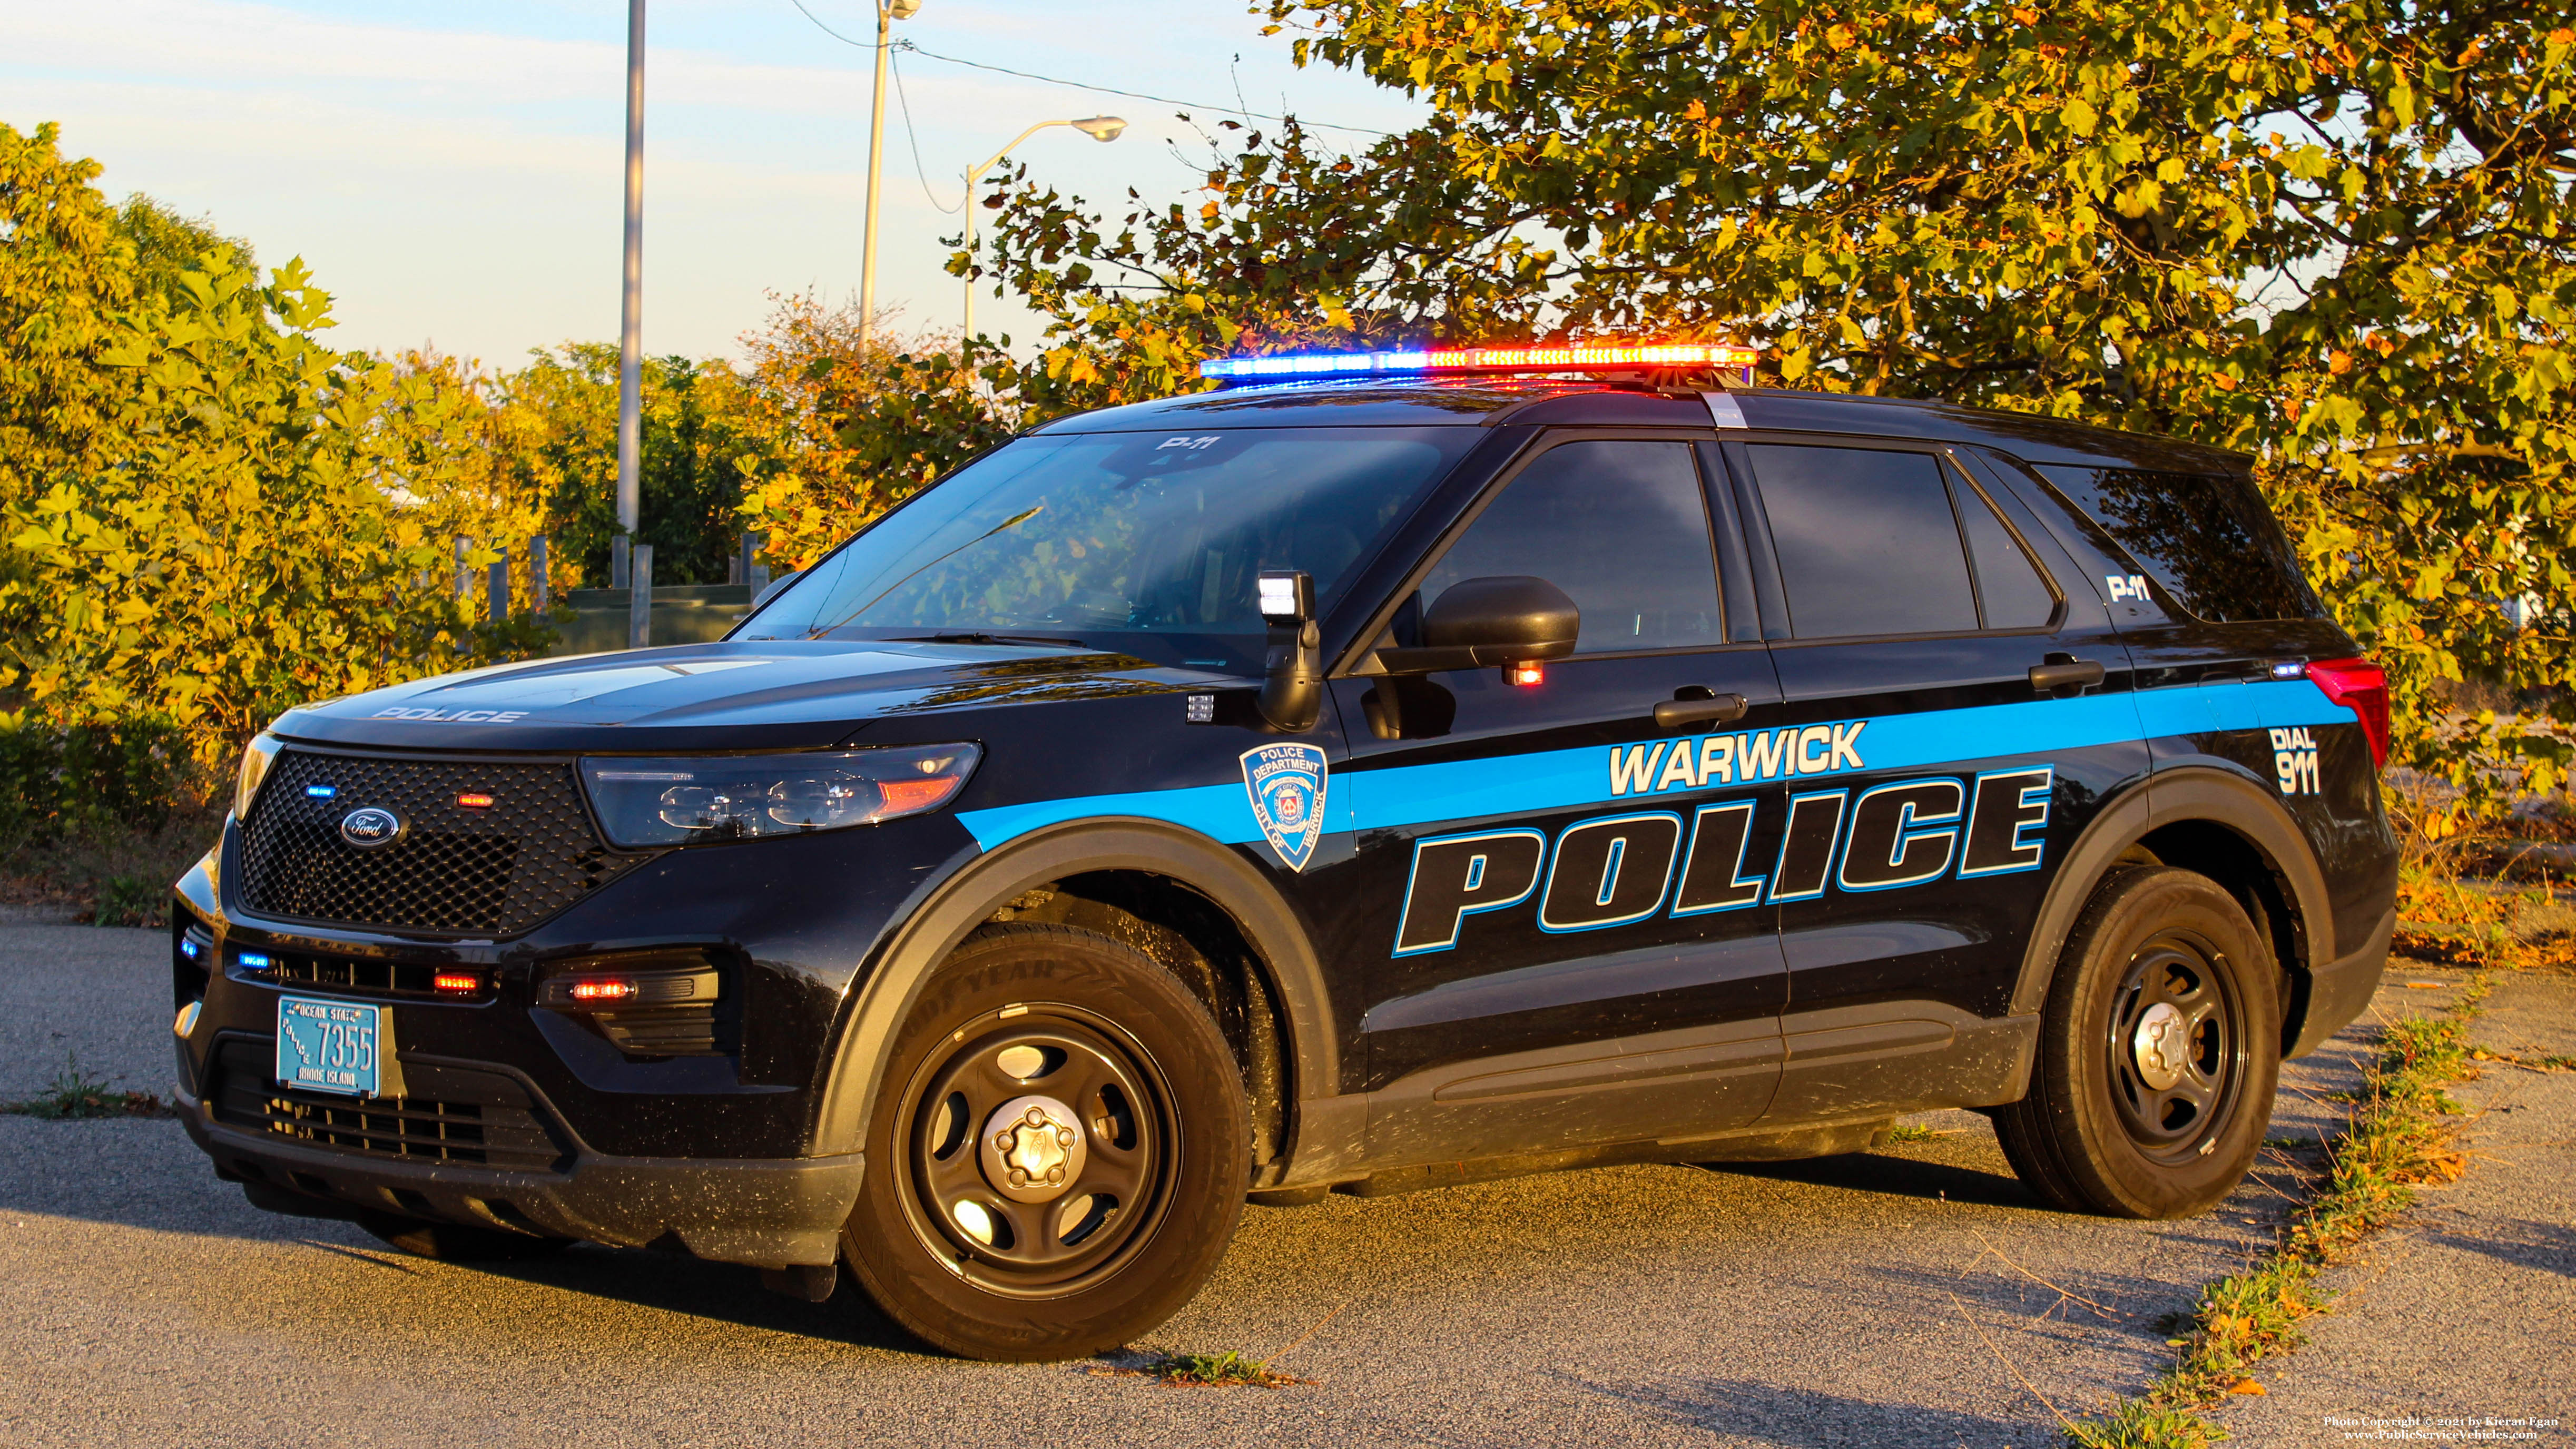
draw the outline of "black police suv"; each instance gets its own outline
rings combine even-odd
[[[1414,371],[1379,358],[1365,376],[1283,381],[1103,411],[1042,426],[929,487],[768,596],[725,642],[480,669],[290,711],[250,748],[220,845],[180,882],[172,949],[182,1108],[218,1173],[272,1211],[342,1217],[431,1257],[509,1256],[587,1240],[760,1266],[770,1287],[821,1299],[844,1264],[887,1315],[941,1349],[1000,1360],[1073,1356],[1125,1342],[1177,1310],[1211,1273],[1247,1201],[1277,1205],[1598,1164],[1775,1159],[1861,1151],[1901,1113],[1982,1108],[2030,1189],[2059,1208],[2142,1218],[2199,1213],[2231,1191],[2263,1140],[2278,1068],[2355,1018],[2381,976],[2397,857],[2375,781],[2388,733],[2384,680],[2322,609],[2236,454],[2011,414],[1718,384],[1666,371]]]

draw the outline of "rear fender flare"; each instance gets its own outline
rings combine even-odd
[[[1339,1055],[1324,975],[1294,912],[1244,856],[1199,834],[1148,819],[1117,817],[1074,822],[1033,832],[973,860],[905,921],[861,977],[839,1032],[821,1094],[811,1151],[818,1156],[859,1151],[863,1148],[895,1035],[930,975],[971,932],[1011,899],[1048,881],[1083,872],[1129,869],[1167,877],[1202,894],[1228,913],[1247,939],[1281,1002],[1289,1041],[1290,1099],[1338,1090]]]
[[[2247,841],[2265,860],[2294,909],[2306,959],[2279,963],[2293,971],[2336,959],[2332,909],[2326,883],[2297,824],[2273,794],[2248,774],[2212,765],[2187,765],[2158,771],[2105,806],[2081,834],[2061,866],[2034,922],[2011,1001],[2012,1015],[2035,1014],[2043,1008],[2060,955],[2087,899],[2124,851],[2157,828],[2187,821],[2205,821],[2224,827]]]

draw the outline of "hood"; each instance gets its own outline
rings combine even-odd
[[[853,641],[750,641],[688,645],[502,665],[417,681],[289,711],[271,729],[288,738],[373,746],[453,750],[662,752],[691,750],[824,748],[847,741],[872,721],[899,715],[1242,684],[1231,677],[1161,666],[1128,655],[1032,646]]]

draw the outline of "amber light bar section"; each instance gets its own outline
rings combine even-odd
[[[1317,354],[1205,360],[1200,365],[1201,376],[1214,379],[1322,377],[1395,373],[1551,371],[1654,367],[1713,367],[1748,371],[1759,361],[1759,349],[1730,343],[1594,345],[1563,347],[1489,347],[1393,352]]]

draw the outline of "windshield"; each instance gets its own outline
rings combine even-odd
[[[739,639],[1008,636],[995,642],[1064,641],[1180,662],[1256,668],[1263,626],[1255,607],[1255,575],[1262,569],[1303,569],[1313,577],[1319,610],[1338,597],[1350,574],[1477,435],[1469,428],[1300,428],[1045,436],[1015,441],[909,500],[800,578],[731,637]]]

